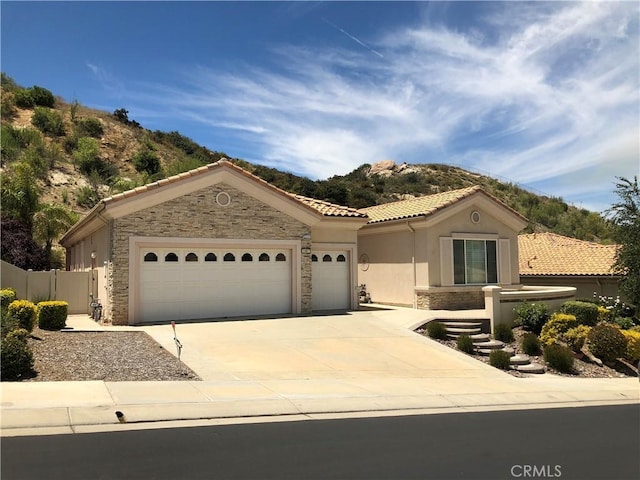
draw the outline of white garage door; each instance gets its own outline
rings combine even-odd
[[[347,309],[351,308],[351,291],[349,279],[349,257],[347,251],[312,251],[312,308],[315,310],[328,310]]]
[[[292,309],[291,250],[161,248],[140,250],[140,297],[138,322],[153,322],[170,320],[216,318],[270,314],[290,313]]]

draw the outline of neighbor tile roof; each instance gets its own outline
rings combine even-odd
[[[106,198],[101,201],[105,205],[138,195],[172,183],[178,182],[186,178],[193,177],[204,173],[208,171],[217,169],[223,166],[227,166],[258,183],[270,189],[288,197],[301,204],[307,208],[311,209],[324,216],[339,217],[347,217],[366,218],[366,214],[362,213],[355,209],[318,200],[287,192],[271,184],[242,168],[225,159],[176,175],[127,191]]]
[[[554,276],[564,276],[571,275],[592,276],[613,275],[612,268],[614,264],[618,245],[603,245],[593,242],[584,241],[552,233],[535,233],[533,234],[522,234],[518,236],[519,254],[519,271],[521,276],[545,275]]]
[[[524,219],[520,214],[506,205],[496,198],[486,192],[480,186],[474,186],[461,189],[444,192],[420,197],[412,199],[399,201],[360,209],[360,212],[366,213],[370,219],[369,224],[395,220],[431,215],[461,200],[480,192],[502,205],[516,215]]]

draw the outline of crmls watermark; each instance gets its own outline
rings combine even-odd
[[[561,465],[513,465],[510,470],[511,476],[515,478],[558,478],[562,476]]]

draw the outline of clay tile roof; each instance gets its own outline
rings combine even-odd
[[[374,223],[430,215],[471,195],[482,190],[479,186],[475,186],[462,189],[454,190],[431,195],[374,206],[361,209],[360,212],[366,213],[370,219],[369,223]]]
[[[320,213],[325,216],[352,217],[367,218],[367,215],[356,209],[335,204],[311,198],[296,194],[287,194],[289,195],[298,201],[316,210]]]
[[[551,233],[536,233],[532,234],[523,234],[518,236],[519,254],[519,270],[521,276],[542,275],[554,275],[563,276],[572,275],[591,276],[614,275],[613,271],[618,245],[603,245],[593,242],[584,241]]]
[[[300,203],[306,207],[317,212],[324,216],[341,217],[349,217],[366,218],[366,214],[361,213],[358,210],[290,193],[283,190],[269,183],[226,159],[222,159],[216,162],[185,172],[142,186],[103,199],[101,203],[108,204],[146,192],[154,189],[163,186],[216,169],[226,166],[262,185],[272,190],[280,193]]]

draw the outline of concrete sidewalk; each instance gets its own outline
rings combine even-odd
[[[428,314],[441,318],[444,313],[396,309],[359,312],[342,315],[234,322],[183,324],[178,326],[179,337],[185,346],[183,360],[205,381],[151,382],[46,382],[2,383],[2,436],[81,432],[151,426],[149,422],[277,416],[306,417],[328,414],[378,415],[382,412],[445,412],[639,403],[640,385],[637,378],[605,379],[568,378],[547,374],[522,378],[516,378],[414,333],[407,329],[425,321]],[[172,352],[173,345],[169,326],[141,327]],[[76,329],[96,327],[82,318],[69,321]],[[119,422],[116,411],[124,415],[126,425]],[[104,327],[110,330],[124,327]]]

